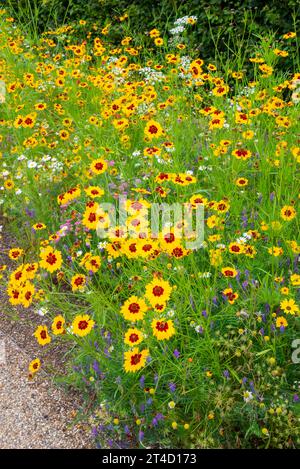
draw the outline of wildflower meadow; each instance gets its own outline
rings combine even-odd
[[[189,37],[202,27],[196,15],[176,17],[163,32],[159,27],[146,30],[136,37],[130,30],[130,15],[123,14],[113,22],[95,23],[82,19],[35,35],[29,34],[7,8],[0,11],[0,222],[13,238],[0,272],[10,315],[25,309],[34,312],[38,321],[30,326],[36,347],[28,362],[28,378],[42,381],[42,370],[49,372],[58,383],[77,389],[86,403],[86,411],[76,417],[89,423],[96,448],[299,448],[300,328],[299,324],[300,250],[299,225],[300,95],[299,37],[293,27],[279,35],[272,31],[256,37],[252,49],[229,50],[227,58],[215,49],[212,61],[203,60],[200,50],[190,45]],[[60,374],[45,360],[45,350],[63,348],[65,372]]]

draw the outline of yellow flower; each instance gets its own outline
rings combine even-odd
[[[89,315],[77,315],[73,321],[72,326],[73,333],[81,337],[83,337],[89,334],[95,324],[95,322],[91,319]]]
[[[93,173],[99,175],[105,172],[108,166],[107,162],[103,158],[100,158],[96,159],[91,163],[90,168]]]
[[[51,328],[54,335],[59,335],[64,333],[65,331],[64,327],[65,321],[65,320],[62,315],[57,315],[53,320]]]
[[[168,281],[166,281],[162,279],[156,279],[154,278],[146,287],[146,292],[145,296],[149,301],[151,305],[151,306],[155,306],[157,303],[161,304],[165,303],[169,300],[172,289],[172,288]]]
[[[153,120],[149,120],[146,125],[145,129],[144,130],[145,135],[151,140],[154,138],[158,138],[162,135],[163,131],[163,130],[160,124],[157,122]]]
[[[132,296],[122,305],[121,309],[121,313],[125,319],[135,322],[136,321],[143,319],[144,315],[148,308],[143,298],[140,298],[136,296]]]
[[[10,259],[15,260],[16,260],[24,254],[24,253],[23,249],[19,248],[12,248],[14,249],[10,249],[9,254],[8,254]]]
[[[159,319],[154,319],[151,324],[152,328],[153,334],[158,340],[168,340],[175,334],[175,330],[173,320],[169,320],[165,321],[164,319],[157,320]]]
[[[156,37],[158,38],[155,38],[154,42],[156,46],[162,46],[164,43],[163,39],[160,37]]]
[[[281,216],[284,220],[289,221],[295,218],[297,212],[296,211],[293,206],[284,206],[281,210]]]
[[[286,319],[282,316],[278,317],[277,316],[276,323],[276,327],[279,328],[284,327],[284,328],[288,326],[288,323]]]
[[[298,306],[293,299],[284,299],[280,304],[280,308],[287,314],[289,314],[294,315],[294,314],[299,312],[299,308]]]
[[[72,290],[73,291],[79,290],[83,290],[86,284],[86,276],[81,274],[77,274],[73,276],[71,280]]]
[[[41,250],[40,255],[41,259],[40,263],[40,267],[41,267],[47,270],[51,273],[52,273],[60,268],[62,264],[62,257],[60,251],[56,250],[55,250],[50,246],[49,246],[44,249]]]
[[[125,334],[124,341],[124,343],[132,347],[132,346],[136,346],[140,344],[141,343],[143,339],[143,335],[141,331],[139,329],[135,328],[129,328]]]
[[[39,371],[40,367],[41,367],[41,363],[39,359],[37,359],[39,358],[35,359],[30,363],[28,368],[30,373],[34,374]]]
[[[147,357],[149,356],[149,351],[150,350],[146,349],[140,351],[137,347],[133,349],[124,353],[125,360],[124,363],[124,368],[126,373],[129,372],[135,372],[139,370],[145,366]]]
[[[39,344],[39,345],[44,346],[50,343],[51,342],[51,338],[48,333],[48,329],[47,326],[38,326],[38,327],[35,332],[34,335],[36,338]]]

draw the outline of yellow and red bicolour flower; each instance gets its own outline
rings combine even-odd
[[[124,368],[126,373],[129,372],[135,372],[139,370],[145,366],[147,358],[149,355],[149,349],[140,350],[136,347],[131,350],[124,353]]]
[[[52,248],[51,246],[47,246],[47,247],[41,250],[40,255],[41,260],[40,263],[40,267],[45,269],[52,273],[60,268],[62,264],[62,259],[61,252]]]
[[[153,306],[158,303],[158,304],[162,304],[166,303],[169,299],[171,294],[172,288],[168,281],[166,281],[162,279],[154,278],[146,287],[146,293],[145,295],[149,302],[150,302],[151,306]]]
[[[13,260],[16,260],[20,258],[24,253],[23,249],[19,248],[12,248],[14,249],[10,249],[9,254],[9,258]]]
[[[106,171],[108,166],[107,161],[102,158],[97,158],[99,159],[96,159],[91,163],[90,168],[93,174],[99,175],[105,172]]]
[[[227,297],[228,301],[230,304],[234,304],[234,303],[239,296],[238,293],[234,292],[231,288],[226,288],[228,289],[223,290],[223,294]]]
[[[243,253],[244,251],[244,246],[242,244],[235,242],[231,243],[230,243],[228,247],[228,251],[233,254],[239,255]]]
[[[243,246],[243,252],[247,257],[254,258],[256,256],[257,252],[254,246],[248,245],[248,244]]]
[[[154,319],[151,324],[153,335],[159,340],[168,340],[175,334],[175,330],[173,321],[171,320],[159,319]]]
[[[35,288],[33,284],[30,281],[26,281],[24,285],[22,286],[21,297],[21,304],[26,308],[28,308],[31,304],[32,303],[35,290]]]
[[[139,248],[140,248],[140,256],[146,258],[150,256],[154,253],[154,251],[159,249],[159,246],[157,242],[150,239],[146,238],[141,240]]]
[[[39,345],[44,346],[50,343],[51,342],[51,338],[48,333],[48,329],[47,326],[38,326],[35,332],[34,331],[34,336],[35,336],[39,344]]]
[[[213,207],[214,210],[220,213],[227,213],[229,211],[230,205],[229,201],[224,199],[223,199],[218,202],[215,203]]]
[[[46,225],[43,223],[40,222],[35,224],[31,227],[36,231],[42,230],[46,228]]]
[[[86,276],[82,274],[76,274],[71,278],[72,291],[82,290],[85,288],[86,282]]]
[[[54,318],[51,326],[53,334],[55,335],[59,335],[64,333],[65,331],[64,324],[65,326],[65,320],[63,316],[61,315],[59,315]]]
[[[124,318],[133,322],[143,319],[144,315],[148,308],[143,298],[140,298],[134,295],[127,300],[125,302],[122,306],[120,311]]]
[[[22,292],[20,287],[15,285],[12,285],[12,284],[8,286],[7,291],[7,292],[9,296],[9,301],[13,306],[18,305],[22,303]]]
[[[287,314],[296,315],[294,314],[299,313],[299,308],[294,299],[284,299],[280,304],[280,308]]]
[[[41,364],[40,359],[37,358],[37,359],[32,360],[28,367],[29,372],[32,374],[34,374],[40,370]]]
[[[72,325],[72,329],[73,333],[81,337],[83,337],[89,334],[94,326],[96,322],[92,320],[89,315],[77,315],[73,321]]]
[[[97,186],[90,186],[84,189],[86,194],[90,197],[94,199],[94,198],[98,198],[102,196],[104,194],[104,190]]]
[[[281,218],[282,218],[287,221],[294,219],[297,213],[294,207],[292,206],[284,206],[281,210]]]
[[[285,317],[281,316],[280,316],[276,318],[276,327],[279,328],[284,328],[288,326],[288,323]]]
[[[101,265],[101,261],[100,256],[92,256],[88,258],[84,264],[84,266],[87,270],[92,272],[94,273],[98,271]]]
[[[236,157],[238,159],[246,160],[250,158],[252,154],[251,151],[243,148],[239,148],[232,151],[232,155]]]
[[[243,177],[239,177],[241,178],[238,178],[235,182],[237,186],[242,187],[247,186],[248,184],[248,179]]]
[[[190,251],[186,249],[178,242],[176,243],[170,247],[167,248],[166,251],[169,255],[177,259],[180,259],[186,256],[190,253]]]
[[[139,329],[135,328],[129,328],[125,334],[124,340],[125,341],[123,342],[131,347],[139,345],[143,340],[143,334]]]
[[[38,263],[28,263],[24,265],[23,270],[24,273],[27,279],[32,279],[34,278],[36,273],[38,269]]]
[[[163,130],[160,124],[152,119],[147,122],[147,123],[144,130],[145,135],[151,140],[154,138],[158,138],[163,134]]]
[[[135,239],[129,239],[123,242],[121,250],[123,254],[124,254],[130,259],[134,259],[140,256],[140,252],[141,240],[137,238],[133,238]]]
[[[234,278],[236,277],[238,273],[236,269],[228,266],[229,267],[226,267],[222,268],[221,272],[225,277]]]
[[[190,202],[193,208],[197,208],[198,205],[202,205],[204,206],[206,205],[208,201],[207,198],[206,198],[200,194],[195,194],[197,195],[193,195],[190,199]]]

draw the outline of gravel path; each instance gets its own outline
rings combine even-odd
[[[29,379],[28,364],[37,355],[38,349],[32,337],[32,332],[36,322],[40,322],[40,318],[32,311],[18,309],[14,314],[20,318],[16,321],[11,317],[12,309],[6,301],[3,282],[0,291],[1,308],[0,316],[0,449],[15,448],[13,449],[88,448],[94,447],[87,425],[74,423],[74,418],[78,412],[83,412],[83,404],[77,394],[58,387],[52,382],[49,374],[42,370],[31,380]],[[6,255],[9,245],[9,235],[0,232],[0,263],[9,263]],[[63,355],[53,348],[46,355],[51,358],[53,368],[61,371],[64,359]]]

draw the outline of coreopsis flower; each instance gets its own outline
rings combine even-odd
[[[73,321],[72,324],[72,329],[73,333],[81,337],[83,337],[89,334],[94,326],[96,322],[92,320],[89,315],[77,315]]]
[[[146,293],[145,295],[148,300],[152,306],[155,306],[157,303],[162,304],[166,303],[169,299],[171,294],[172,288],[168,281],[166,281],[162,279],[158,279],[154,278],[146,287]]]
[[[238,273],[236,269],[231,267],[223,267],[221,271],[222,273],[225,277],[234,278],[236,277]]]
[[[62,264],[62,259],[61,252],[52,248],[51,246],[47,246],[47,247],[41,250],[40,255],[41,260],[40,263],[40,267],[45,269],[51,273],[52,273],[60,268]]]
[[[45,229],[46,227],[47,226],[43,223],[37,223],[32,226],[32,227],[35,231],[39,231]]]
[[[94,199],[94,198],[98,198],[102,196],[104,194],[104,190],[97,186],[90,186],[84,189],[86,194],[90,197]]]
[[[139,345],[143,340],[143,334],[139,329],[135,328],[129,328],[125,334],[124,340],[125,341],[123,342],[131,347]]]
[[[28,368],[30,373],[33,374],[34,374],[39,371],[39,370],[41,366],[41,362],[39,358],[32,360]]]
[[[31,304],[32,303],[35,290],[35,288],[33,284],[29,281],[26,281],[24,285],[22,286],[21,295],[21,304],[26,308],[28,308]]]
[[[246,160],[250,158],[252,154],[250,150],[245,149],[241,148],[240,148],[232,151],[232,155],[236,157],[237,159]]]
[[[287,205],[282,208],[280,214],[281,212],[281,218],[282,218],[287,221],[289,221],[295,218],[297,213],[294,207],[292,206],[287,206]]]
[[[239,296],[238,293],[234,292],[231,288],[226,288],[228,289],[223,290],[223,295],[227,298],[229,303],[231,304],[235,304],[234,303]]]
[[[99,175],[105,172],[106,171],[108,166],[107,161],[102,158],[98,158],[91,162],[90,168],[93,174]]]
[[[89,271],[94,273],[98,271],[101,265],[101,261],[100,256],[92,256],[88,258],[84,264],[84,267]]]
[[[276,327],[279,328],[284,328],[288,326],[288,323],[285,317],[281,316],[280,316],[276,318]]]
[[[235,182],[236,185],[240,187],[244,187],[248,185],[248,181],[249,182],[247,178],[239,177],[241,178],[238,178]]]
[[[154,319],[151,324],[153,335],[159,340],[168,340],[175,334],[175,330],[173,321],[171,320],[159,319]]]
[[[147,305],[143,298],[140,298],[134,295],[129,298],[129,299],[125,301],[121,308],[121,313],[125,319],[134,322],[143,319],[145,313],[148,309]]]
[[[38,327],[34,333],[34,335],[36,338],[39,344],[39,345],[44,346],[50,343],[51,342],[51,338],[49,335],[47,326],[38,326]]]
[[[81,274],[76,274],[72,277],[71,281],[72,291],[83,290],[86,284],[86,276]]]
[[[63,316],[61,315],[59,315],[54,318],[51,326],[53,334],[55,335],[59,335],[64,333],[65,332],[64,323],[65,325],[65,320]]]
[[[24,250],[20,248],[12,248],[14,249],[10,249],[9,254],[8,253],[10,259],[15,260],[19,259],[24,253]]]
[[[163,134],[163,130],[160,124],[157,122],[153,120],[149,120],[146,125],[145,129],[144,130],[145,135],[151,140],[154,138],[158,138]]]
[[[131,372],[135,372],[139,370],[145,366],[147,358],[148,358],[149,354],[149,349],[140,350],[136,347],[131,350],[124,353],[124,368],[126,373]]]

